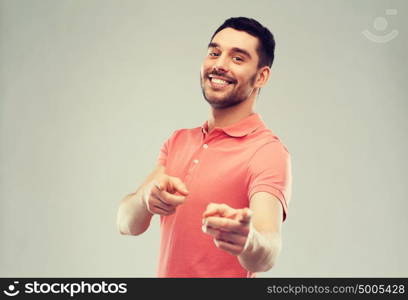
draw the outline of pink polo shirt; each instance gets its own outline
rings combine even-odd
[[[252,195],[257,192],[267,192],[277,197],[281,203],[284,211],[283,221],[286,219],[289,201],[291,197],[291,164],[290,155],[286,147],[274,133],[266,127],[259,114],[255,113],[235,124],[222,128],[216,127],[208,134],[208,120],[201,126],[197,128],[176,130],[164,143],[158,157],[157,163],[166,167],[166,174],[180,178],[186,185],[189,192],[185,203],[177,207],[176,212],[169,216],[160,216],[161,232],[158,277],[255,277],[255,273],[249,272],[240,265],[238,258],[216,247],[211,236],[202,232],[202,215],[209,203],[224,203],[234,208],[241,208],[248,207]]]

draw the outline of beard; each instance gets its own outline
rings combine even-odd
[[[250,78],[246,82],[240,83],[237,82],[229,84],[232,85],[232,89],[228,91],[224,91],[220,92],[219,91],[215,91],[207,84],[206,86],[206,81],[209,82],[208,75],[212,73],[204,74],[204,78],[200,75],[200,81],[202,93],[205,99],[213,108],[220,109],[224,109],[235,106],[247,100],[253,89],[250,88],[255,84],[256,77],[256,73]]]

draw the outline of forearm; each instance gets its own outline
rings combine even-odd
[[[249,234],[247,242],[243,251],[238,257],[239,262],[243,267],[249,271],[254,272],[265,272],[272,268],[275,264],[280,252],[281,248],[281,239],[278,235],[271,233],[262,233],[257,231],[251,224],[250,234]]]
[[[146,209],[146,205],[142,198],[145,191],[145,185],[142,185],[136,192],[128,195],[122,200],[119,206],[117,217],[117,226],[120,233],[126,235],[137,235],[141,234],[146,231],[150,224],[153,215]]]

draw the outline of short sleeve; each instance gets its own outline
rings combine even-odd
[[[167,165],[167,160],[171,145],[174,138],[176,134],[179,130],[177,130],[172,133],[172,135],[166,140],[165,140],[160,149],[160,151],[157,157],[156,161],[156,165],[163,165],[165,168]]]
[[[282,143],[278,142],[271,142],[260,147],[254,154],[249,162],[248,169],[249,186],[248,187],[248,200],[257,192],[267,192],[278,198],[282,205],[283,209],[283,222],[286,219],[288,211],[288,205],[291,197],[292,187],[291,160],[290,154]]]
[[[160,149],[160,151],[156,161],[156,165],[162,165],[166,167],[167,158],[168,154],[169,144],[169,139],[167,139],[162,145]]]

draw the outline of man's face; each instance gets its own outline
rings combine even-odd
[[[201,68],[200,78],[203,95],[207,102],[214,108],[227,108],[238,104],[246,100],[253,91],[258,71],[257,67],[259,59],[257,52],[258,42],[257,38],[243,31],[239,31],[232,28],[225,28],[216,34],[209,45],[207,55]]]

